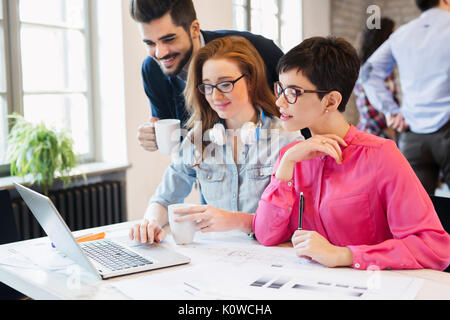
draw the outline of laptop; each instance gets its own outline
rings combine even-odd
[[[190,258],[156,244],[143,246],[131,247],[120,243],[111,239],[104,239],[78,243],[65,222],[50,199],[43,195],[19,184],[14,182],[15,187],[54,245],[56,249],[66,255],[79,265],[95,276],[100,279],[105,279],[140,272],[168,267],[190,263]]]

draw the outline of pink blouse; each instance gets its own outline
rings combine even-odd
[[[393,141],[377,137],[368,133],[359,131],[352,125],[344,140],[349,145],[342,148],[343,163],[338,165],[333,158],[326,156],[296,163],[293,179],[289,181],[278,180],[273,173],[271,182],[263,194],[253,221],[253,227],[257,241],[266,246],[275,245],[288,241],[298,227],[299,196],[302,191],[306,202],[303,217],[303,229],[318,232],[334,245],[349,248],[353,254],[353,267],[359,269],[377,268],[382,269],[409,269],[426,268],[443,270],[450,264],[450,236],[443,228],[435,211],[432,202],[409,164]],[[275,172],[284,153],[299,141],[289,145],[282,149],[275,167]]]

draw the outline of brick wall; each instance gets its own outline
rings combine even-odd
[[[369,5],[379,5],[381,12],[381,16],[385,16],[393,19],[396,23],[396,27],[406,23],[419,16],[420,12],[415,4],[415,0],[331,0],[331,13],[330,17],[331,21],[331,34],[335,36],[344,37],[358,49],[361,34],[369,14],[365,13]],[[359,114],[356,108],[355,101],[355,97],[352,95],[344,115],[349,122],[353,124],[358,124]]]

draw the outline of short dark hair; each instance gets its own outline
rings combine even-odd
[[[422,12],[435,7],[439,5],[440,0],[415,0],[416,4],[416,5]]]
[[[360,64],[356,50],[349,42],[342,38],[330,37],[314,37],[307,39],[292,49],[281,58],[278,64],[277,69],[278,73],[284,73],[294,69],[301,72],[318,90],[333,91],[338,91],[342,96],[342,100],[338,108],[339,112],[344,112],[347,103],[350,97],[359,74]],[[327,93],[317,93],[321,100]]]
[[[369,28],[365,26],[361,39],[360,47],[359,51],[359,55],[361,62],[362,66],[367,60],[376,50],[380,46],[387,40],[394,30],[395,22],[391,19],[383,16],[380,20],[380,28]]]
[[[149,23],[153,20],[158,19],[169,13],[175,25],[183,27],[188,32],[193,21],[197,19],[195,9],[192,0],[130,0],[130,16],[136,21],[142,23]]]

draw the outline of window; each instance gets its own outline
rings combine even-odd
[[[6,51],[5,38],[4,34],[5,28],[3,9],[3,4],[0,0],[0,164],[5,163],[6,161],[6,147],[7,125],[6,121],[7,109],[7,96],[6,59],[5,55]]]
[[[285,52],[291,49],[302,41],[301,14],[301,0],[233,0],[233,15],[234,19],[233,24],[234,29],[249,31],[256,34],[260,34],[272,40]]]
[[[93,140],[92,86],[90,61],[91,51],[89,30],[91,9],[89,0],[0,0],[1,13],[0,18],[0,164],[6,164],[7,113],[16,112],[24,115],[25,119],[35,122],[44,122],[59,129],[64,128],[71,130],[75,144],[75,151],[84,160],[93,160]]]

